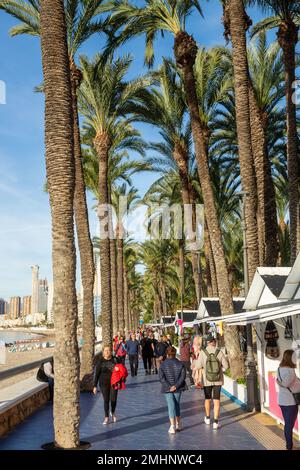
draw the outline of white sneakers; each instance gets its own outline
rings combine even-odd
[[[109,418],[105,418],[103,422],[103,425],[108,425],[109,423]]]
[[[220,428],[222,426],[218,423],[220,422],[215,422],[214,420],[213,425],[213,429],[216,430]],[[205,415],[204,420],[204,421],[206,425],[210,425],[211,423],[211,421],[209,417],[208,419]]]
[[[181,423],[176,423],[176,431],[181,431],[182,430]]]
[[[168,432],[170,433],[168,434],[175,434],[176,432],[175,426],[173,425],[171,425]]]

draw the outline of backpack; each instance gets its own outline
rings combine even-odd
[[[220,349],[216,349],[215,353],[209,353],[206,348],[205,350],[204,348],[204,353],[206,354],[207,358],[205,369],[205,373],[206,379],[209,382],[219,382],[221,379],[221,363],[217,357],[220,352]]]

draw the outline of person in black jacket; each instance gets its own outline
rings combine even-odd
[[[154,354],[154,337],[153,335],[150,331],[147,336],[143,338],[141,342],[142,352],[142,356],[144,365],[145,373],[146,375],[151,374],[153,360]]]
[[[97,390],[97,386],[98,384],[103,396],[104,404],[104,409],[105,417],[103,423],[105,425],[109,424],[109,403],[111,407],[111,415],[114,423],[117,421],[115,414],[116,404],[117,406],[117,399],[118,391],[111,387],[111,379],[112,373],[117,362],[116,358],[112,357],[112,350],[110,346],[104,346],[102,353],[97,362],[95,367],[94,378],[94,385],[93,392],[96,396]]]
[[[176,431],[181,431],[181,421],[180,404],[181,392],[187,389],[185,381],[186,375],[186,369],[183,363],[176,358],[176,349],[173,347],[168,347],[166,360],[161,365],[159,372],[159,378],[162,385],[161,392],[165,394],[166,401],[167,401],[170,424],[169,433],[174,435]]]
[[[158,373],[157,371],[158,371],[160,367],[162,362],[164,361],[166,357],[166,353],[168,346],[168,344],[162,340],[164,339],[160,337],[159,337],[158,341],[154,344],[154,352],[155,368],[155,372]]]

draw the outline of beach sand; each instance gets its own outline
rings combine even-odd
[[[6,348],[6,364],[0,364],[0,372],[15,367],[39,360],[43,361],[43,359],[52,355],[53,355],[54,350],[53,346],[52,348],[46,348],[20,352],[8,352],[8,348]],[[1,380],[0,381],[0,387],[3,388],[11,385],[25,379],[36,375],[37,370],[32,370],[27,372],[19,374],[13,377]],[[43,330],[39,331],[26,329],[26,333],[27,332],[35,333],[45,335],[43,339],[41,337],[41,342],[50,341],[50,342],[54,341],[55,337],[54,330]],[[22,331],[19,328],[18,331]]]

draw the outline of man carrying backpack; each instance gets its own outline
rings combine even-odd
[[[228,362],[223,352],[217,348],[217,342],[213,335],[209,334],[207,337],[207,347],[201,350],[197,361],[194,368],[202,370],[202,376],[205,399],[205,416],[204,420],[205,424],[210,425],[210,415],[211,401],[213,398],[214,404],[214,416],[213,429],[217,430],[220,426],[219,422],[220,410],[220,398],[221,388],[224,382],[223,374],[223,370],[228,369]]]

